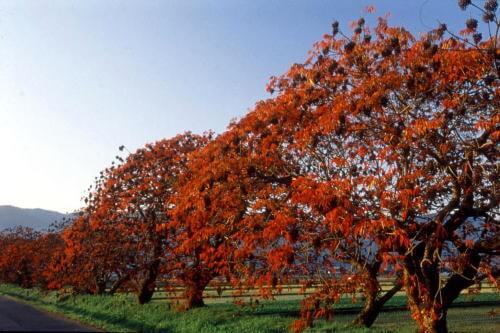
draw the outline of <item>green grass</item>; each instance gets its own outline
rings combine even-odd
[[[185,312],[177,312],[169,309],[167,302],[154,302],[140,306],[131,295],[97,296],[74,296],[61,300],[55,292],[43,292],[37,289],[25,289],[10,285],[0,285],[0,295],[6,295],[19,299],[48,311],[60,313],[68,317],[103,329],[107,331],[136,332],[194,332],[198,333],[209,332],[286,332],[288,327],[296,318],[300,301],[273,301],[262,302],[257,308],[245,307],[238,307],[232,304],[211,304],[206,307]],[[320,322],[309,332],[364,332],[369,333],[392,332],[415,332],[415,327],[407,311],[382,313],[372,329],[350,327],[349,323],[353,319],[353,315],[338,314],[335,318],[335,322]],[[490,317],[489,312],[494,309],[490,306],[469,308],[454,308],[449,310],[449,326],[451,332],[498,332],[500,327],[500,317]],[[498,300],[498,294],[482,294],[475,296],[475,300]],[[406,304],[405,297],[397,296],[390,301],[390,306],[400,306]],[[346,299],[340,304],[339,308],[353,307],[352,303]],[[461,300],[470,300],[470,296],[461,296]]]

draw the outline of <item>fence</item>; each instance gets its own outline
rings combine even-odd
[[[229,302],[236,299],[246,300],[258,298],[260,294],[260,289],[256,288],[246,288],[243,290],[236,290],[230,284],[212,284],[206,288],[203,295],[204,299],[208,300],[213,303],[225,302]],[[306,289],[302,289],[303,286],[299,284],[288,284],[281,287],[281,293],[273,289],[273,295],[276,300],[299,300],[313,293],[318,284],[314,284]],[[167,293],[164,286],[157,287],[153,300],[173,301],[181,299],[185,289],[179,285],[177,286],[169,286]],[[488,293],[499,292],[495,285],[488,281],[482,281],[463,291],[462,294],[473,293]],[[383,292],[390,290],[394,285],[394,279],[386,278],[380,278],[379,283]],[[405,295],[404,288],[395,295]]]

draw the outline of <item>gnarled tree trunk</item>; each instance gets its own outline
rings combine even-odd
[[[395,286],[390,290],[386,292],[383,296],[379,297],[378,293],[372,294],[369,295],[365,294],[365,302],[363,308],[354,321],[354,324],[361,325],[367,327],[371,327],[377,318],[380,312],[387,301],[393,297],[396,293],[402,289],[402,284],[398,281]]]
[[[369,270],[366,278],[366,282],[364,288],[365,301],[364,302],[363,308],[355,319],[353,323],[357,325],[362,325],[366,327],[371,327],[375,321],[384,305],[384,304],[402,288],[402,282],[398,277],[393,288],[381,296],[380,293],[380,285],[377,278],[377,274],[378,266]]]
[[[420,332],[425,333],[448,333],[446,320],[447,312],[447,308],[443,306],[440,302],[436,302],[431,300],[432,295],[424,292],[409,292],[408,293],[408,304],[413,317],[417,322]],[[415,284],[414,286],[405,288],[416,288]]]
[[[185,287],[186,287],[184,296],[186,300],[185,307],[187,309],[202,307],[205,305],[203,299],[203,293],[206,287],[212,278],[209,276],[198,271],[188,275],[190,279],[184,279]]]
[[[469,287],[474,284],[477,277],[477,271],[481,258],[476,252],[471,251],[462,258],[467,263],[462,271],[454,274],[449,277],[444,285],[440,279],[438,266],[439,262],[425,255],[428,251],[424,251],[424,255],[416,257],[414,256],[408,256],[405,260],[404,283],[407,293],[410,310],[419,327],[420,332],[425,333],[447,333],[447,312],[449,307],[455,299],[459,296],[461,291]]]
[[[159,260],[154,260],[150,265],[147,270],[146,275],[141,284],[138,295],[138,300],[139,304],[144,304],[150,302],[155,291],[156,287],[156,280],[158,275],[160,262]]]
[[[205,286],[200,286],[199,284],[195,283],[194,284],[188,285],[186,289],[186,308],[189,309],[193,308],[202,307],[204,306],[203,293]]]

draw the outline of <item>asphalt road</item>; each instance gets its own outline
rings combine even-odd
[[[51,314],[38,310],[28,305],[0,296],[0,331],[27,331],[62,332],[99,332],[95,329],[83,326],[76,322]]]

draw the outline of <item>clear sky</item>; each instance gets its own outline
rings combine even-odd
[[[260,99],[268,97],[265,86],[270,76],[281,74],[294,62],[302,62],[313,43],[330,31],[331,22],[336,18],[345,26],[362,15],[364,6],[375,5],[380,16],[391,11],[391,23],[404,25],[416,33],[423,32],[443,21],[452,27],[462,26],[464,19],[471,13],[459,11],[456,0],[306,0],[300,1],[274,0],[172,0],[168,1],[54,0],[10,1],[0,0],[0,203],[27,207],[37,207],[67,212],[81,207],[80,199],[99,171],[110,164],[122,143],[132,150],[150,142],[189,130],[198,133],[211,129],[221,133],[232,118],[240,117]]]

